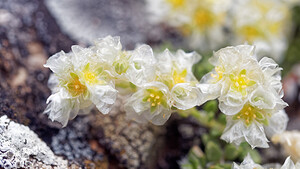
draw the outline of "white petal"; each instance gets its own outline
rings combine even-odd
[[[233,169],[263,169],[263,167],[258,164],[254,163],[254,162],[251,157],[249,153],[245,158],[244,160],[240,165],[239,167],[236,163],[233,163]]]
[[[74,101],[73,104],[71,99],[65,99],[60,96],[62,94],[58,92],[59,93],[52,94],[47,100],[47,104],[48,104],[44,112],[44,113],[49,115],[49,117],[52,121],[56,121],[60,122],[63,126],[64,128],[67,124],[69,119],[72,118],[73,118],[77,115],[78,111],[79,110],[72,110],[72,109],[74,105]],[[72,112],[72,116],[70,118],[70,113]]]
[[[274,134],[278,134],[284,132],[287,126],[288,121],[288,117],[283,109],[273,114],[269,120],[269,125],[265,127],[266,133],[268,137],[272,137]]]
[[[182,67],[182,69],[189,68],[187,69],[191,69],[193,65],[199,61],[200,61],[201,57],[198,53],[194,52],[188,53],[186,53],[182,50],[178,50],[176,53],[175,57],[174,55],[174,61],[175,59],[177,63],[178,62],[180,67]]]
[[[201,84],[197,84],[197,86],[202,94],[204,96],[197,98],[200,100],[198,101],[200,105],[206,102],[206,101],[215,99],[220,96],[220,94],[221,86],[218,84],[203,84],[199,83]]]
[[[72,67],[72,63],[71,60],[73,56],[74,55],[64,53],[62,50],[61,52],[57,53],[49,58],[44,66],[45,67],[50,68],[54,73],[61,74],[68,73]]]
[[[241,111],[245,103],[245,100],[240,97],[238,96],[240,95],[234,95],[234,93],[228,93],[228,95],[225,95],[223,98],[222,95],[219,99],[219,108],[221,111],[223,113],[227,115],[234,115]]]
[[[250,104],[261,109],[274,109],[274,108],[276,105],[276,99],[270,90],[269,92],[268,89],[265,89],[260,86],[250,95],[250,97],[249,102],[252,103]]]
[[[268,142],[269,142],[265,135],[264,131],[263,126],[259,124],[255,124],[255,122],[253,122],[247,129],[242,131],[246,141],[250,144],[253,149],[256,147],[264,148],[268,148],[269,147]]]
[[[230,118],[232,117],[227,117],[227,121],[225,130],[223,132],[221,139],[224,140],[229,143],[232,143],[238,146],[243,142],[245,141],[245,139],[242,131],[247,129],[242,121],[235,121]]]
[[[152,48],[150,46],[146,45],[141,45],[134,50],[130,59],[130,64],[126,74],[127,77],[130,82],[138,86],[140,86],[144,83],[153,81],[155,77],[155,69],[156,59],[153,54]]]
[[[120,41],[120,37],[117,36],[115,37],[108,36],[104,38],[101,38],[95,41],[96,51],[97,55],[99,55],[103,60],[112,64],[115,58],[121,50],[122,48],[121,42]]]
[[[230,119],[233,117],[228,116],[227,118],[227,122],[226,127],[221,137],[221,139],[225,140],[226,142],[233,143],[238,146],[239,145],[244,141],[246,141],[250,144],[252,148],[259,147],[264,148],[268,148],[268,141],[265,135],[263,127],[259,124],[257,124],[254,122],[249,126],[247,127],[242,120],[234,120]]]
[[[95,85],[93,86],[88,86],[88,90],[90,91],[91,97],[90,95],[90,100],[95,104],[97,108],[101,113],[106,114],[110,111],[112,107],[115,102],[117,95],[117,90],[116,90],[112,87],[109,85]]]
[[[127,118],[128,118],[132,119],[138,122],[142,122],[149,121],[156,125],[161,125],[165,123],[167,121],[171,114],[171,105],[169,97],[169,92],[167,86],[166,87],[163,83],[157,82],[151,82],[153,83],[148,83],[144,85],[135,93],[128,99],[124,106],[125,112],[126,110]],[[154,87],[158,89],[163,93],[167,103],[168,108],[161,105],[157,106],[156,110],[153,112],[151,112],[151,107],[150,103],[146,102],[143,101],[143,100],[145,96],[144,94],[146,89],[147,89]]]
[[[190,85],[192,84],[186,83],[181,83],[174,86],[171,91],[171,96],[174,101],[174,107],[178,108],[179,109],[184,110],[192,108],[198,105],[199,105],[199,101],[204,97],[201,93],[199,89],[196,87]]]
[[[289,156],[285,161],[283,165],[280,169],[298,169],[300,168],[295,168],[295,166],[293,162],[290,158]]]

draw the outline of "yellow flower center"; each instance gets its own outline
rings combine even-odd
[[[260,30],[259,29],[257,25],[248,25],[241,27],[239,30],[240,33],[243,37],[244,35],[245,40],[246,40],[251,43],[253,43],[255,39],[260,38],[262,38],[264,35],[262,31]]]
[[[66,84],[66,87],[69,93],[74,97],[78,96],[83,93],[85,93],[87,89],[85,85],[81,84],[77,75],[73,73],[71,73],[71,77],[72,77],[70,81]]]
[[[166,98],[163,93],[163,92],[156,88],[152,88],[150,89],[146,89],[145,93],[145,97],[143,98],[143,102],[148,102],[150,104],[150,108],[151,112],[154,112],[158,107],[159,106],[161,105],[165,107],[166,109],[167,105]]]
[[[246,75],[246,71],[244,68],[238,75],[234,75],[233,73],[229,75],[230,79],[232,83],[231,88],[239,92],[244,96],[248,95],[247,94],[246,88],[255,84],[256,82],[249,79]]]
[[[90,65],[90,63],[88,63],[84,68],[81,74],[82,79],[88,84],[90,85],[97,84],[105,84],[105,81],[99,79],[99,78],[101,74],[101,78],[105,78],[104,74],[106,73],[104,72],[102,67],[95,67],[91,68]]]
[[[167,2],[171,4],[173,8],[178,8],[183,6],[185,2],[185,0],[167,0]]]
[[[218,81],[222,79],[223,78],[223,74],[225,70],[224,69],[223,67],[217,66],[215,68],[216,74],[211,73],[213,74],[210,75],[214,78],[215,78],[216,81]]]
[[[202,8],[200,8],[194,13],[193,20],[193,21],[196,27],[202,31],[205,31],[208,27],[212,26],[215,22],[215,16],[210,10]]]
[[[267,116],[269,116],[269,115],[260,109],[254,107],[248,104],[246,104],[241,111],[237,114],[233,116],[233,120],[243,120],[244,124],[247,126],[249,126],[254,121],[256,121],[262,124],[267,125],[268,125],[268,121]]]
[[[173,79],[175,84],[181,83],[185,83],[187,81],[185,79],[187,75],[187,71],[185,68],[183,71],[179,73],[178,70],[174,70],[173,73]]]
[[[84,80],[90,84],[97,82],[96,81],[96,77],[94,73],[90,72],[85,72],[84,75]]]

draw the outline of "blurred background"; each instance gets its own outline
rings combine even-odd
[[[125,120],[124,115],[117,110],[109,116],[103,116],[94,110],[90,115],[78,117],[64,128],[50,121],[46,115],[42,114],[46,106],[46,99],[51,94],[46,84],[51,71],[43,67],[48,57],[62,50],[69,52],[72,45],[78,44],[82,46],[92,45],[95,39],[109,35],[121,37],[122,46],[126,49],[133,49],[136,45],[144,43],[148,44],[156,51],[161,51],[167,48],[173,51],[180,49],[187,51],[196,51],[202,55],[202,60],[194,66],[195,76],[199,79],[213,68],[207,61],[214,51],[227,46],[247,43],[255,45],[259,58],[266,56],[273,58],[283,69],[282,73],[284,93],[284,100],[290,105],[285,109],[290,119],[287,130],[300,130],[300,2],[296,0],[202,0],[52,0],[0,0],[0,115],[6,115],[14,121],[29,127],[33,131],[48,145],[55,155],[62,157],[68,162],[69,167],[98,168],[105,169],[112,168],[150,168],[169,169],[184,168],[199,168],[204,165],[212,168],[217,164],[221,163],[221,169],[232,165],[232,161],[240,162],[249,151],[257,162],[267,163],[274,162],[283,162],[286,156],[281,152],[283,148],[279,145],[271,145],[271,149],[264,149],[253,150],[247,145],[242,145],[237,148],[219,140],[220,131],[203,125],[197,115],[184,116],[174,113],[166,125],[157,127],[150,124],[140,124]],[[209,120],[213,119],[224,125],[224,118],[220,115],[216,101],[211,101],[198,109],[207,112]]]

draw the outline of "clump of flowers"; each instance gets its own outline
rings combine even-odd
[[[246,45],[240,45],[235,47],[229,47],[221,49],[213,54],[215,55],[209,60],[215,66],[214,70],[203,77],[199,86],[201,92],[207,95],[206,99],[213,99],[218,98],[219,102],[219,108],[227,117],[227,125],[221,138],[226,141],[239,145],[241,142],[246,141],[253,147],[268,147],[265,131],[271,136],[276,133],[280,133],[285,130],[288,119],[283,109],[287,104],[281,99],[283,95],[282,90],[280,73],[281,69],[272,59],[264,57],[258,62],[256,58],[254,46]]]
[[[166,50],[162,53],[157,55],[157,62],[155,70],[155,77],[153,80],[143,84],[139,88],[128,100],[125,105],[125,109],[129,117],[138,121],[143,121],[148,120],[157,125],[161,125],[165,123],[173,111],[177,109],[184,110],[192,108],[200,104],[203,97],[200,91],[196,86],[198,83],[192,72],[192,66],[201,59],[197,53],[186,53],[181,50],[177,50],[176,54],[172,54],[169,50]]]
[[[195,49],[201,48],[201,50],[208,49],[215,49],[220,46],[224,45],[225,39],[223,31],[226,19],[226,14],[231,4],[231,0],[217,0],[219,1],[205,0],[200,1],[194,0],[147,0],[147,9],[151,14],[148,19],[154,23],[165,23],[171,26],[178,28],[181,32],[183,34],[188,37],[188,41],[189,45]]]
[[[119,37],[108,37],[96,40],[94,45],[88,48],[84,48],[79,46],[72,46],[72,51],[69,53],[60,52],[50,57],[45,66],[51,69],[54,73],[49,80],[49,84],[52,94],[47,101],[48,106],[45,111],[51,120],[58,121],[65,127],[67,122],[77,116],[77,114],[87,114],[95,105],[101,113],[106,114],[110,111],[117,97],[118,91],[115,87],[115,84],[129,83],[137,88],[135,93],[126,101],[125,107],[128,117],[137,121],[150,121],[158,125],[164,124],[176,107],[182,110],[188,109],[200,104],[201,96],[200,90],[196,87],[197,81],[192,72],[192,66],[201,59],[197,53],[186,53],[180,50],[175,54],[173,54],[167,50],[155,57],[150,46],[146,45],[141,45],[131,51],[122,49]]]
[[[267,55],[273,58],[277,61],[282,61],[283,54],[287,48],[289,34],[292,30],[291,15],[292,8],[297,4],[291,1],[271,0],[239,0],[235,1],[231,0],[204,0],[200,1],[194,0],[147,0],[147,8],[150,14],[149,16],[149,20],[156,24],[159,23],[163,23],[176,28],[187,39],[188,45],[194,49],[209,50],[215,50],[227,44],[236,45],[246,43],[257,46],[257,51],[260,57],[266,55]]]
[[[251,44],[257,45],[257,50],[260,56],[269,55],[273,57],[276,61],[281,61],[283,54],[287,48],[289,32],[291,32],[292,25],[291,22],[291,5],[287,2],[275,0],[238,0],[232,7],[230,13],[232,24],[231,30],[234,34],[234,38],[231,39],[231,44],[236,45],[242,43],[247,42]]]
[[[215,67],[213,71],[204,76],[200,82],[195,77],[192,71],[192,66],[202,58],[197,52],[185,53],[182,49],[173,54],[167,48],[164,52],[154,54],[151,47],[147,45],[139,45],[133,50],[123,50],[119,37],[108,37],[96,40],[93,46],[86,48],[74,45],[70,53],[60,52],[50,57],[45,66],[51,69],[54,73],[49,80],[49,86],[53,94],[47,100],[48,105],[45,111],[51,120],[58,121],[64,126],[79,114],[87,114],[94,106],[103,114],[108,114],[114,104],[118,94],[123,95],[127,98],[124,102],[124,109],[128,118],[140,122],[145,122],[149,121],[156,125],[162,125],[167,121],[172,113],[178,111],[182,113],[187,112],[209,100],[218,99],[220,111],[226,115],[226,127],[221,137],[225,141],[239,145],[246,140],[253,147],[268,147],[268,140],[266,136],[270,137],[276,133],[280,133],[285,130],[288,119],[283,109],[287,105],[281,98],[283,97],[280,73],[281,69],[272,59],[264,57],[259,62],[256,57],[254,46],[246,45],[241,45],[233,47],[227,47],[215,52],[210,61]]]

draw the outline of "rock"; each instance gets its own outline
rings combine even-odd
[[[35,167],[52,168],[68,168],[68,161],[60,157],[56,156],[46,144],[46,143],[41,140],[36,134],[27,127],[14,122],[7,118],[7,116],[2,116],[0,119],[0,152],[1,150],[0,159],[0,167],[7,168],[31,168]]]
[[[155,153],[157,149],[153,149],[153,145],[157,143],[156,142],[159,136],[163,134],[164,130],[164,127],[160,127],[154,126],[149,123],[145,124],[141,124],[136,122],[127,120],[125,113],[122,108],[123,103],[123,98],[119,98],[116,102],[113,109],[108,115],[104,115],[99,112],[95,110],[88,116],[90,121],[91,129],[91,134],[96,136],[100,145],[103,145],[106,149],[108,151],[116,158],[122,167],[133,169],[149,168],[149,164],[154,163],[156,159],[150,156],[151,153]]]

